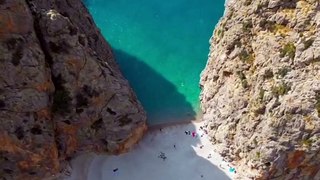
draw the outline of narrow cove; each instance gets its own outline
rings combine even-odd
[[[209,40],[215,25],[223,14],[224,8],[224,0],[204,0],[200,1],[182,0],[176,0],[168,2],[164,2],[159,0],[145,0],[133,2],[128,0],[109,1],[101,0],[87,0],[85,3],[102,33],[110,44],[114,53],[121,70],[132,86],[148,115],[148,123],[152,125],[183,121],[196,119],[199,114],[199,76],[206,63],[209,46]]]

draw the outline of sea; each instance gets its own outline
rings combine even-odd
[[[149,125],[154,125],[168,123],[173,123],[195,119],[201,117],[199,101],[200,88],[199,85],[200,75],[206,64],[209,51],[209,40],[218,21],[223,16],[225,0],[112,0],[83,0],[93,17],[95,22],[100,29],[103,35],[111,46],[117,62],[122,72],[136,93],[139,100],[142,104],[147,113]]]

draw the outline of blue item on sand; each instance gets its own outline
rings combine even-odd
[[[235,173],[235,168],[230,167],[229,170],[229,172],[234,173]]]

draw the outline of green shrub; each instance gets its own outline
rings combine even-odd
[[[249,20],[242,23],[242,30],[245,32],[251,31],[251,28],[253,28],[253,25],[251,20]]]
[[[308,49],[313,43],[315,41],[312,39],[310,39],[304,42],[304,50]]]
[[[243,72],[239,71],[237,73],[238,77],[239,75],[240,80],[245,80],[246,78],[246,77]]]
[[[261,10],[263,7],[263,6],[260,2],[257,6],[257,10]]]
[[[261,105],[263,106],[257,107],[254,111],[254,115],[256,116],[264,114],[266,110],[266,106],[265,105]]]
[[[245,6],[249,6],[252,2],[252,0],[246,0],[244,3]]]
[[[242,87],[246,89],[248,87],[248,83],[246,77],[243,72],[239,71],[238,70],[237,74],[239,77],[240,78]]]
[[[288,56],[290,59],[294,59],[295,55],[296,49],[295,45],[292,43],[287,43],[280,51],[280,57]]]
[[[245,50],[243,49],[238,56],[239,57],[241,61],[251,64],[253,63],[254,59],[253,55],[248,53],[247,50]]]
[[[311,147],[313,142],[313,140],[309,139],[304,139],[303,141],[302,139],[302,144],[308,147]]]
[[[267,19],[263,19],[259,22],[259,26],[264,29],[269,30],[267,31],[274,32],[275,30],[275,23],[271,21],[265,20]]]
[[[279,76],[283,78],[284,77],[285,77],[290,70],[289,68],[285,67],[284,67],[280,69],[279,70],[277,73]]]
[[[224,30],[220,29],[217,31],[217,36],[220,38],[222,38],[224,34]]]
[[[256,156],[259,160],[261,157],[261,152],[256,152]]]
[[[267,69],[269,70],[266,70],[263,77],[265,78],[263,79],[268,79],[273,78],[274,75],[272,70],[271,69]]]
[[[272,94],[277,97],[281,96],[289,92],[291,88],[290,86],[282,82],[279,86],[273,86],[271,90],[272,90]]]
[[[319,91],[316,95],[316,103],[315,107],[318,114],[318,117],[320,117],[320,95]]]
[[[246,89],[247,87],[248,89],[248,84],[247,80],[242,80],[241,83],[242,87]]]
[[[262,102],[264,98],[265,90],[261,88],[259,92],[259,101]]]

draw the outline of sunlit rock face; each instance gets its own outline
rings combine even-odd
[[[228,159],[238,166],[237,175],[242,179],[320,179],[320,156],[319,152],[320,138],[320,33],[320,22],[319,1],[313,0],[258,0],[254,1],[248,0],[228,1],[225,15],[216,28],[212,37],[209,57],[207,65],[201,76],[201,104],[210,137],[218,147],[218,151]]]
[[[80,0],[46,0],[0,0],[0,179],[42,179],[49,176],[56,175],[65,167],[65,162],[80,152],[100,152],[121,153],[126,151],[141,138],[146,129],[146,114],[128,83],[123,77],[114,60],[109,46],[96,27],[91,17]]]

